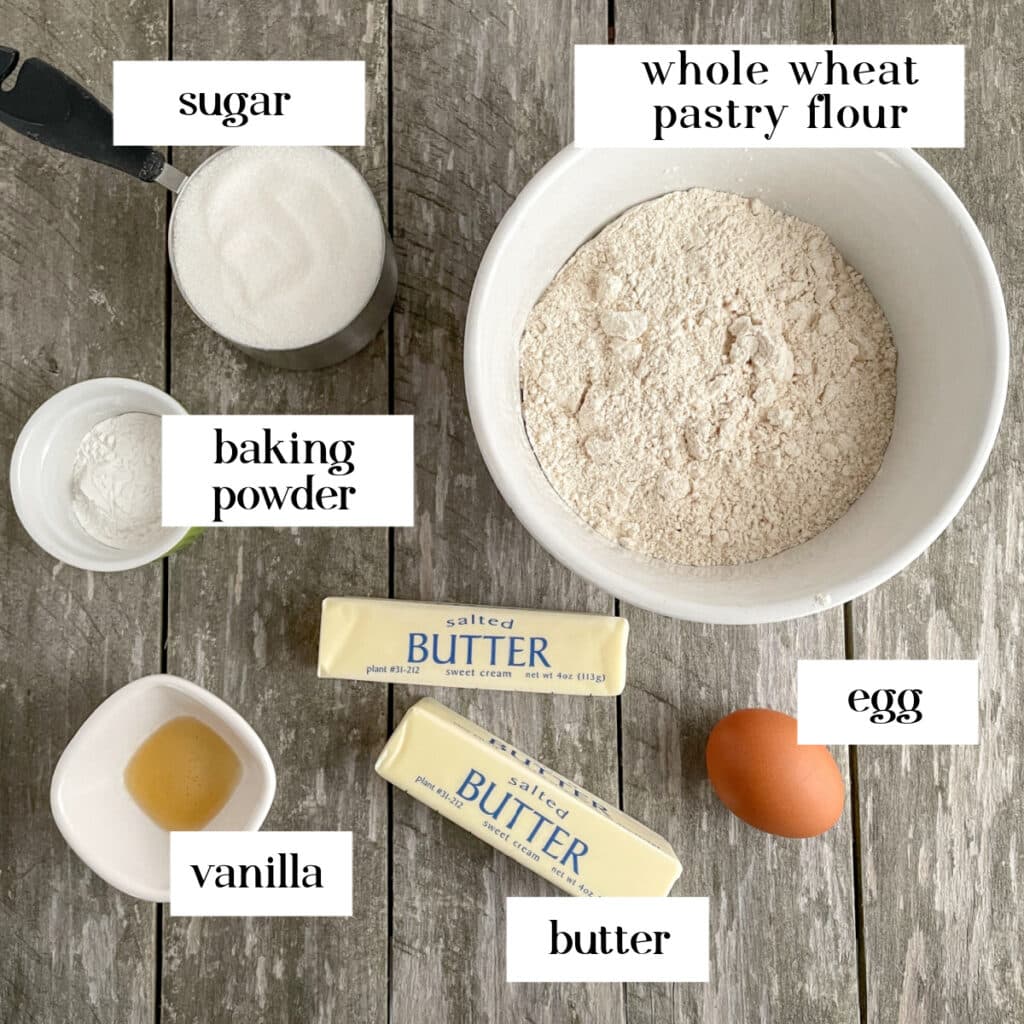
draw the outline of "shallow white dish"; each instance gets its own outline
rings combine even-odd
[[[10,466],[10,483],[14,507],[23,526],[37,544],[58,560],[81,569],[104,572],[133,569],[166,555],[185,540],[191,530],[187,527],[164,528],[154,543],[125,551],[109,547],[87,533],[80,524],[71,505],[71,480],[75,457],[82,438],[97,424],[110,417],[131,412],[159,415],[186,415],[186,411],[172,396],[144,382],[123,378],[96,378],[67,387],[44,402],[24,425],[15,446]]]
[[[259,830],[268,812],[276,789],[275,769],[265,746],[250,725],[225,702],[201,687],[172,675],[150,675],[130,683],[113,693],[91,714],[66,747],[55,768],[50,793],[52,814],[62,835],[82,861],[109,884],[133,897],[158,902],[169,901],[169,833],[151,820],[129,795],[123,777],[128,761],[142,743],[165,722],[181,715],[196,717],[218,733],[234,750],[242,765],[241,779],[225,806],[208,825],[207,830]]]
[[[824,610],[870,590],[908,565],[947,527],[978,480],[998,431],[1008,381],[1008,333],[1002,293],[989,253],[973,221],[951,189],[925,161],[910,150],[587,150],[568,148],[548,163],[523,190],[498,227],[478,271],[467,317],[465,371],[469,408],[478,443],[497,486],[525,528],[555,557],[587,579],[628,602],[668,616],[714,623],[755,623],[782,620]],[[519,382],[519,340],[527,315],[556,272],[582,243],[629,207],[670,191],[700,186],[758,197],[772,206],[821,226],[865,279],[889,318],[899,355],[897,408],[893,437],[878,476],[845,516],[817,538],[766,560],[734,567],[688,567],[669,564],[623,549],[597,534],[575,515],[550,486],[533,453],[522,422]]]

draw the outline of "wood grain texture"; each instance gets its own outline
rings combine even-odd
[[[169,670],[201,683],[233,704],[261,734],[277,767],[279,789],[266,828],[350,830],[354,833],[354,916],[348,919],[167,920],[164,935],[163,1022],[226,1021],[383,1022],[386,1018],[387,956],[387,793],[372,767],[387,734],[388,692],[380,684],[318,681],[315,670],[320,601],[329,594],[386,596],[389,587],[387,530],[210,530],[195,544],[170,562]],[[276,0],[230,5],[177,0],[174,10],[174,54],[178,59],[364,59],[367,64],[367,146],[347,153],[367,177],[387,212],[387,9],[385,4],[293,4]],[[172,382],[174,394],[194,413],[387,413],[387,330],[367,348],[340,366],[312,373],[291,373],[252,363],[202,326],[175,293],[172,317]],[[191,171],[207,151],[176,151],[174,161]]]
[[[355,831],[355,916],[336,920],[165,919],[159,965],[152,907],[117,894],[76,860],[49,817],[49,776],[66,741],[108,692],[161,666],[161,568],[93,575],[56,564],[31,542],[5,499],[0,517],[0,1021],[193,1024],[235,1021],[665,1024],[669,1022],[855,1022],[859,1015],[850,814],[824,839],[799,844],[759,835],[729,816],[708,789],[703,741],[715,720],[736,707],[759,704],[794,711],[796,658],[844,656],[841,613],[760,629],[677,624],[631,607],[630,682],[621,703],[464,691],[429,692],[668,835],[685,866],[676,895],[712,895],[712,982],[706,986],[507,986],[504,980],[504,898],[557,893],[548,884],[381,781],[371,770],[389,726],[424,690],[316,681],[314,663],[320,599],[328,593],[386,595],[402,597],[611,612],[613,601],[548,558],[520,527],[490,482],[474,442],[463,395],[461,339],[475,269],[495,225],[528,178],[571,137],[571,44],[605,40],[605,0],[392,0],[394,183],[388,183],[388,2],[266,0],[242,4],[172,0],[177,58],[365,58],[368,84],[368,146],[352,153],[386,210],[392,184],[400,283],[391,382],[386,335],[340,368],[295,375],[250,363],[200,325],[175,295],[170,368],[173,393],[193,412],[387,412],[416,414],[417,527],[395,532],[393,566],[385,530],[212,531],[169,562],[168,668],[227,698],[261,733],[278,767],[278,794],[267,827]],[[858,751],[867,1013],[870,1024],[994,1024],[1024,1019],[1018,821],[1024,723],[1020,703],[1024,393],[1015,379],[997,450],[977,490],[951,529],[912,569],[852,606],[854,651],[860,657],[981,657],[981,747]],[[164,384],[166,202],[160,190],[33,145],[4,130],[0,137],[0,463],[6,468],[18,429],[42,400],[76,380],[115,374]],[[1022,327],[1024,226],[1020,2],[837,0],[839,40],[968,43],[968,149],[930,155],[978,220],[1002,275],[1014,335]],[[166,55],[168,1],[136,0],[130,5],[0,0],[3,40],[52,61],[109,98],[110,60]],[[828,0],[615,0],[618,42],[824,42],[830,33]],[[206,151],[184,150],[174,160],[190,171]],[[154,1008],[158,967],[163,1001]]]
[[[703,749],[710,729],[721,716],[743,706],[768,706],[795,714],[795,661],[801,657],[844,657],[842,610],[776,626],[727,628],[673,622],[635,608],[622,608],[631,625],[631,678],[622,699],[623,807],[670,839],[685,868],[674,894],[711,897],[711,980],[707,986],[661,985],[628,986],[626,1015],[630,1023],[772,1021],[852,1022],[859,1016],[850,814],[823,838],[798,843],[761,834],[732,817],[709,789]],[[677,4],[662,0],[619,0],[616,6],[616,42],[749,43],[813,42],[829,39],[828,3],[748,2]],[[845,752],[836,751],[841,768],[846,772]]]
[[[55,763],[71,736],[105,696],[125,683],[160,667],[161,574],[159,565],[117,575],[91,574],[57,563],[33,543],[16,518],[9,496],[7,469],[16,435],[37,406],[63,387],[94,376],[131,376],[160,385],[163,379],[163,191],[109,170],[50,151],[3,128],[0,135],[0,456],[4,477],[0,516],[0,824],[0,1019],[13,1022],[88,1021],[145,1023],[152,1019],[154,908],[116,893],[79,861],[60,836],[49,812],[49,785]],[[163,3],[141,0],[130,12],[89,3],[71,7],[48,0],[7,0],[0,9],[4,43],[56,64],[109,100],[112,55],[155,58],[164,52],[166,20]]]
[[[551,560],[523,531],[492,486],[474,442],[464,398],[461,345],[465,312],[477,265],[495,225],[528,178],[570,138],[571,45],[606,38],[605,4],[586,0],[427,4],[419,0],[396,0],[393,21],[395,217],[401,281],[396,319],[396,412],[415,412],[417,438],[417,526],[395,533],[395,588],[397,597],[478,602],[501,605],[612,611],[612,599],[591,589]],[[393,794],[392,1019],[396,1024],[417,1024],[427,1015],[439,1021],[508,1022],[621,1022],[622,994],[620,986],[507,985],[504,979],[505,896],[557,894],[547,883],[400,792]],[[617,797],[616,702],[515,694],[441,690],[432,695],[611,800]],[[395,720],[422,693],[412,688],[395,688]]]
[[[910,3],[898,7],[869,0],[842,0],[837,23],[840,42],[965,43],[967,76],[966,149],[925,154],[965,202],[991,249],[1004,287],[1012,337],[1011,388],[996,449],[973,496],[945,535],[905,573],[854,604],[855,655],[873,658],[979,658],[981,675],[980,743],[979,747],[861,748],[858,753],[863,839],[864,918],[869,1020],[875,1024],[929,1024],[936,1021],[1006,1022],[1024,1019],[1021,908],[1024,849],[1020,841],[1021,790],[1024,785],[1024,716],[1019,691],[1024,659],[1020,637],[1022,605],[1024,394],[1021,389],[1019,340],[1024,308],[1024,202],[1020,189],[1024,166],[1021,59],[1024,25],[1020,3]]]

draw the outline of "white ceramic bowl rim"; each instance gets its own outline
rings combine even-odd
[[[484,320],[486,291],[497,286],[495,270],[503,257],[503,248],[531,216],[531,207],[553,182],[594,151],[568,146],[550,160],[523,189],[501,221],[486,250],[477,273],[467,315],[464,356],[467,403],[478,444],[494,482],[517,518],[551,555],[589,581],[633,605],[684,620],[724,624],[750,624],[780,621],[818,612],[856,598],[891,578],[923,553],[953,520],[980,478],[998,431],[1008,386],[1009,340],[1004,299],[993,260],[975,223],[952,188],[923,158],[911,149],[886,150],[887,157],[912,174],[920,186],[956,222],[982,276],[986,302],[996,312],[995,365],[984,426],[978,433],[970,464],[944,502],[936,508],[925,526],[886,558],[862,572],[835,579],[817,604],[811,597],[764,602],[754,606],[711,606],[681,595],[653,600],[648,588],[633,574],[610,572],[572,544],[545,512],[524,498],[514,465],[501,459],[507,442],[477,382],[486,374],[486,348],[492,337]],[[686,151],[678,151],[682,161]]]

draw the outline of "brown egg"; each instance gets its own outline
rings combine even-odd
[[[797,720],[790,716],[770,709],[750,708],[731,713],[717,723],[709,736],[706,751],[707,770],[714,790],[729,810],[755,828],[784,837],[805,838],[816,836],[830,829],[841,817],[845,796],[844,780],[830,751],[823,745],[797,746]]]

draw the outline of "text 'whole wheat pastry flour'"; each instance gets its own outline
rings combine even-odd
[[[896,353],[886,318],[858,272],[849,267],[823,230],[742,196],[694,188],[635,206],[580,248],[557,275],[529,316],[520,346],[524,418],[537,457],[552,486],[579,516],[601,534],[628,548],[673,562],[694,565],[739,564],[771,556],[817,535],[841,517],[874,478],[889,441],[894,417]]]

